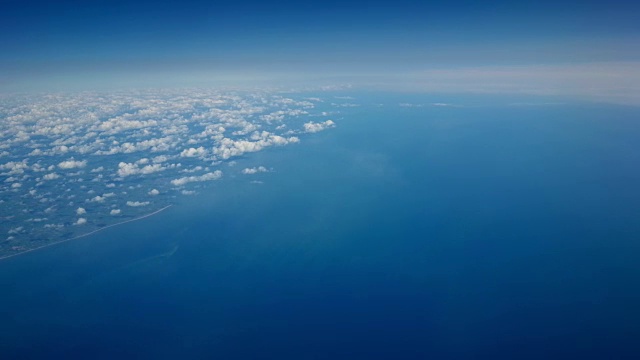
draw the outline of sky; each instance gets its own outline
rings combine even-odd
[[[551,69],[549,79],[555,79],[569,66],[607,74],[604,78],[640,78],[635,63],[640,61],[640,23],[635,16],[640,7],[629,2],[583,1],[578,5],[552,1],[450,1],[370,1],[365,4],[358,1],[255,1],[233,2],[199,1],[70,1],[0,0],[0,90],[108,86],[252,84],[275,82],[286,84],[339,81],[393,88],[408,78],[420,79],[407,88],[412,90],[431,79],[425,72],[458,70],[477,72],[478,68],[506,69],[508,75],[517,67],[523,76],[540,77],[540,66]],[[573,89],[584,88],[584,84],[569,81]],[[617,93],[629,93],[629,88],[618,88]]]

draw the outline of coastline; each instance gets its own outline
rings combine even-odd
[[[123,221],[100,228],[87,233],[76,236],[68,239],[57,241],[47,244],[31,249],[23,251],[13,254],[0,257],[0,261],[14,257],[45,248],[78,239],[89,236],[96,233],[112,227],[113,227],[127,223],[136,221],[153,216],[165,210],[173,205],[171,204],[153,212],[136,218]]]

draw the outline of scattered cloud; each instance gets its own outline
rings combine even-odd
[[[44,180],[52,180],[60,178],[60,175],[59,175],[55,173],[50,173],[45,175],[41,178]]]
[[[150,202],[148,201],[141,202],[139,201],[127,201],[126,204],[127,206],[134,207],[146,206],[150,204]]]
[[[81,161],[77,161],[72,159],[65,161],[59,163],[58,166],[61,169],[67,169],[84,168],[86,165],[87,161],[85,160]]]
[[[221,159],[225,160],[233,157],[240,156],[247,153],[260,151],[267,147],[275,145],[280,146],[299,142],[299,138],[295,137],[285,137],[273,134],[264,130],[263,132],[253,132],[249,140],[235,140],[228,138],[223,138],[213,152]]]
[[[223,174],[221,170],[215,170],[217,171],[207,173],[203,175],[198,176],[194,176],[184,177],[172,180],[171,184],[175,186],[182,186],[188,183],[217,180],[221,178]]]
[[[4,94],[0,117],[4,120],[0,132],[0,195],[0,220],[0,232],[22,227],[23,231],[8,243],[1,243],[0,247],[21,244],[20,239],[38,238],[35,224],[48,217],[47,224],[39,224],[38,229],[50,229],[51,241],[61,240],[69,234],[58,230],[66,224],[82,225],[87,222],[87,211],[96,223],[115,222],[109,216],[121,214],[120,208],[142,207],[138,210],[130,209],[133,215],[157,209],[168,204],[176,194],[193,195],[196,191],[182,186],[220,179],[223,174],[217,167],[236,164],[231,159],[277,146],[283,146],[300,142],[294,126],[315,117],[329,115],[316,106],[330,106],[319,98],[289,97],[275,91],[259,91],[243,94],[210,89],[181,89],[102,93]],[[267,171],[265,167],[246,168],[247,174]],[[122,201],[117,199],[148,199],[161,193],[153,201]]]
[[[25,227],[21,226],[19,227],[13,228],[8,231],[7,233],[10,234],[17,234],[22,232],[24,228]]]
[[[257,166],[259,167],[247,168],[246,168],[242,170],[242,174],[255,174],[261,172],[267,172],[269,171],[266,167],[262,166]]]
[[[335,127],[335,123],[331,120],[327,120],[327,121],[320,123],[309,122],[304,124],[303,126],[304,128],[304,132],[309,133],[315,133],[324,130],[328,128]]]
[[[205,147],[200,147],[196,148],[191,148],[183,150],[180,154],[181,157],[199,157],[203,156],[208,152],[203,148]]]
[[[117,172],[119,176],[124,177],[134,175],[144,175],[166,170],[166,167],[164,167],[160,164],[147,165],[140,168],[138,164],[121,162],[118,165],[118,170]]]

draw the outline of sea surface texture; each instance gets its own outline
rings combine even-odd
[[[538,97],[442,96],[353,92],[282,95],[295,100],[301,113],[283,115],[289,127],[276,129],[279,119],[257,118],[283,109],[281,105],[254,114],[257,123],[291,143],[225,157],[218,143],[202,144],[208,166],[196,163],[197,157],[180,156],[181,151],[202,146],[181,141],[157,168],[181,161],[182,167],[145,174],[127,174],[153,164],[153,154],[130,157],[124,149],[116,162],[107,162],[107,155],[74,156],[74,161],[88,160],[83,169],[61,169],[59,163],[69,160],[70,154],[61,155],[49,173],[67,176],[66,172],[104,167],[104,185],[123,168],[118,162],[130,164],[113,183],[116,196],[93,202],[87,201],[110,191],[97,191],[79,199],[67,199],[55,208],[66,214],[59,222],[72,234],[56,233],[56,239],[81,234],[79,216],[91,230],[114,223],[109,210],[129,211],[129,219],[172,205],[153,216],[104,229],[92,235],[0,260],[0,359],[111,359],[134,358],[171,359],[625,359],[640,354],[640,111],[635,107],[550,101]],[[280,141],[249,126],[245,141]],[[214,181],[170,182],[217,171],[225,173]],[[198,133],[207,129],[186,120],[178,131]],[[4,196],[3,211],[27,199]],[[3,223],[10,230],[30,231],[27,225]],[[150,201],[147,208],[126,205]],[[202,165],[198,173],[179,173]],[[251,107],[264,106],[253,96]],[[149,159],[147,165],[134,163],[142,157]],[[86,216],[77,215],[78,206],[86,209]],[[103,151],[117,146],[106,142]]]

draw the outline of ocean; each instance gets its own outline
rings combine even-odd
[[[312,359],[445,359],[638,358],[640,354],[640,131],[638,108],[573,102],[551,103],[546,99],[509,99],[486,96],[441,96],[410,94],[351,93],[357,106],[345,108],[334,120],[338,126],[303,140],[301,144],[244,155],[236,166],[266,166],[274,171],[249,177],[226,177],[196,195],[181,198],[170,208],[150,218],[113,227],[92,236],[0,261],[0,359],[70,358]]]

